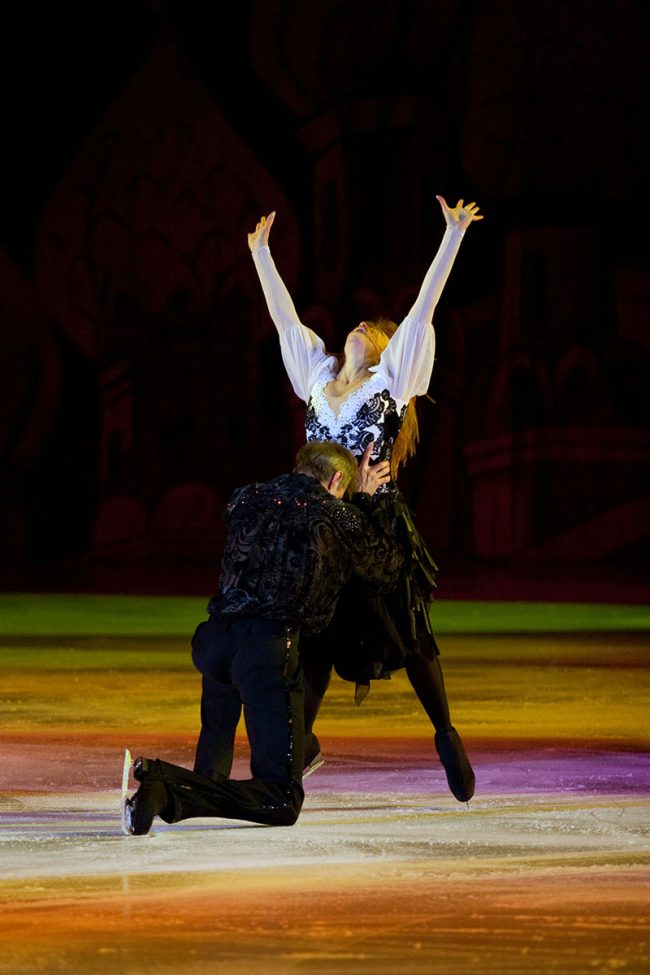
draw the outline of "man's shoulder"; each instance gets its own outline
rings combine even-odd
[[[324,507],[328,518],[347,535],[355,535],[364,529],[366,522],[362,513],[354,504],[328,496],[329,500]]]
[[[334,497],[314,478],[301,473],[282,474],[265,482],[254,482],[236,489],[229,500],[227,509],[230,514],[236,509],[241,510],[246,507],[259,511],[271,505],[301,510],[315,521],[328,521],[348,533],[356,533],[364,528],[366,521],[361,505],[357,504],[359,496],[355,496],[355,504]]]
[[[262,503],[275,502],[279,504],[292,499],[321,499],[323,495],[330,497],[315,479],[304,475],[291,473],[279,475],[267,481],[250,483],[234,490],[228,502],[228,509],[231,510],[241,502],[258,500]]]

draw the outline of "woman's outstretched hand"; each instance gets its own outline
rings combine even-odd
[[[465,204],[462,199],[458,201],[456,207],[450,208],[442,196],[437,195],[436,197],[441,207],[447,226],[452,229],[464,231],[468,227],[471,222],[485,219],[479,213],[479,209],[476,203]]]
[[[253,254],[260,248],[267,245],[271,228],[276,214],[273,210],[268,216],[262,216],[260,220],[257,224],[254,232],[248,234],[248,246]]]

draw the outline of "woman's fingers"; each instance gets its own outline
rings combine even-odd
[[[276,215],[276,211],[273,211],[267,215],[263,215],[259,220],[256,225],[256,233],[267,226],[270,228],[274,220]]]
[[[268,216],[263,216],[259,219],[253,232],[247,235],[248,245],[251,250],[259,246],[264,246],[268,240],[270,230],[276,215],[276,211],[272,211]]]

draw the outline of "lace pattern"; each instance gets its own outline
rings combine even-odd
[[[373,376],[342,403],[338,414],[334,412],[323,390],[330,380],[328,376],[314,384],[307,405],[305,424],[307,440],[333,440],[348,448],[356,457],[360,457],[371,439],[375,441],[372,457],[390,460],[393,447],[409,403],[393,397],[385,384],[385,377]]]

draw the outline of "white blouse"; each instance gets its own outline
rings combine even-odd
[[[271,317],[279,333],[282,358],[294,391],[307,405],[306,426],[307,440],[336,440],[359,457],[370,439],[376,440],[372,455],[389,457],[409,400],[427,392],[435,356],[435,335],[432,323],[433,312],[448,277],[463,236],[462,232],[447,228],[437,255],[428,271],[416,301],[382,353],[378,365],[369,369],[374,375],[344,400],[336,414],[324,392],[324,388],[338,373],[340,366],[337,358],[326,352],[322,339],[300,322],[292,300],[277,270],[268,246],[257,249],[253,257]]]

